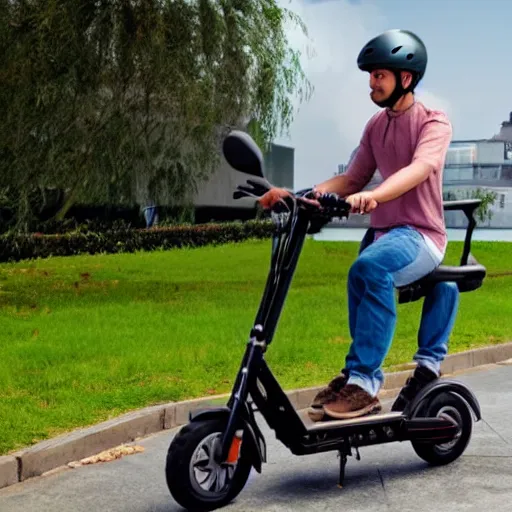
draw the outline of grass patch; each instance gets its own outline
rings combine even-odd
[[[153,404],[229,392],[262,294],[268,270],[270,249],[269,240],[210,247],[113,255],[77,256],[0,265],[0,455],[72,429],[102,421],[129,410]],[[357,243],[307,241],[274,339],[266,358],[285,389],[323,384],[341,369],[349,344],[346,296],[346,279],[349,266],[357,254]],[[461,295],[460,311],[450,344],[450,353],[512,339],[512,281],[511,244],[474,242],[473,252],[490,273],[481,290]],[[421,302],[399,306],[395,340],[385,364],[389,366],[410,361],[415,349]],[[462,243],[451,243],[447,263],[457,262],[462,249]]]

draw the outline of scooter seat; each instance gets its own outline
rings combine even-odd
[[[475,280],[483,280],[486,274],[486,268],[479,264],[475,264],[476,265],[448,266],[442,265],[435,269],[432,273],[428,275],[422,280],[426,283],[451,282],[462,283],[467,282],[471,282]]]
[[[456,284],[460,292],[466,292],[475,290],[481,287],[486,274],[486,268],[474,260],[470,264],[458,266],[441,265],[432,272],[423,278],[411,284],[398,288],[399,303],[411,302],[419,299],[427,294],[437,283],[444,282],[452,282]]]

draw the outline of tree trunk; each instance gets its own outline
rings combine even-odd
[[[75,202],[76,194],[79,185],[75,185],[69,192],[66,196],[63,204],[59,210],[58,210],[53,219],[57,221],[63,221],[66,215]]]

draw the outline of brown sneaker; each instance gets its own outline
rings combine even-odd
[[[360,387],[352,384],[348,384],[338,393],[336,401],[323,405],[325,414],[331,418],[340,419],[348,419],[378,412],[382,409],[381,405],[377,397],[373,397]]]
[[[327,387],[320,390],[314,398],[308,412],[309,417],[314,421],[321,421],[324,416],[324,405],[336,401],[338,394],[346,384],[347,378],[343,373],[333,379],[327,386]]]

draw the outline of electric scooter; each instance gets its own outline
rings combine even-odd
[[[252,468],[261,473],[266,457],[266,444],[255,418],[255,411],[259,411],[278,439],[296,456],[337,450],[340,458],[339,487],[343,484],[347,459],[354,451],[359,461],[359,447],[393,442],[410,441],[417,455],[431,465],[441,465],[453,462],[465,451],[472,434],[473,412],[476,422],[482,418],[479,403],[470,389],[457,380],[440,378],[430,383],[401,411],[388,412],[383,409],[380,413],[345,420],[311,421],[304,411],[296,411],[266,363],[264,356],[272,340],[306,235],[319,232],[331,219],[348,217],[350,205],[337,196],[330,194],[319,198],[320,208],[304,201],[308,191],[292,194],[270,214],[275,226],[272,242],[271,265],[261,302],[227,406],[192,411],[187,425],[178,432],[169,446],[166,462],[166,481],[171,494],[180,505],[189,510],[211,510],[225,506],[243,490]],[[398,289],[399,304],[420,299],[437,283],[443,281],[455,282],[462,293],[480,288],[487,270],[475,260],[470,251],[472,232],[476,224],[473,214],[481,200],[444,202],[444,210],[463,210],[469,221],[460,266],[440,266],[429,275],[412,284]],[[224,139],[223,152],[228,163],[235,169],[253,177],[234,192],[234,198],[262,196],[271,186],[263,175],[263,155],[249,134],[234,130]]]

